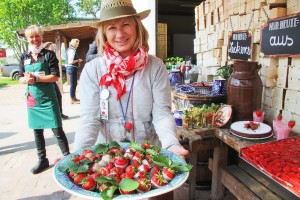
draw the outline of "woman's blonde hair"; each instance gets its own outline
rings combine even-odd
[[[32,35],[36,35],[43,36],[43,32],[41,28],[36,25],[30,25],[30,26],[26,28],[25,32],[25,36],[26,38],[32,36]]]
[[[79,39],[73,39],[70,41],[70,45],[76,49],[78,48],[80,40],[79,42]]]
[[[143,46],[148,52],[149,50],[148,40],[149,36],[148,32],[146,29],[139,18],[135,16],[131,17],[127,17],[130,19],[134,21],[136,25],[137,33],[137,37],[132,49],[133,49],[133,52],[137,50],[139,47]],[[105,29],[107,22],[105,21],[99,25],[97,34],[96,35],[96,42],[98,49],[98,54],[103,55],[103,52],[105,44],[107,41],[107,39],[105,35]]]

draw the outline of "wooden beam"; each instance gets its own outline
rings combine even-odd
[[[55,37],[56,51],[56,55],[59,62],[59,65],[60,77],[58,81],[58,85],[61,92],[62,94],[63,92],[62,76],[62,70],[61,55],[61,36],[59,31],[56,31],[55,33]]]

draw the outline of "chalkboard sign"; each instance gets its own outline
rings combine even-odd
[[[261,52],[265,55],[269,55],[282,56],[300,54],[300,13],[293,15],[287,16],[283,18],[278,18],[270,20],[264,25],[262,29],[261,48]]]
[[[231,59],[235,59],[246,60],[251,59],[252,51],[252,38],[248,31],[233,31],[229,37],[228,54],[228,55],[230,58]]]

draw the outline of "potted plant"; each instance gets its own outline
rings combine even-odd
[[[233,71],[233,67],[232,69],[231,65],[226,65],[222,66],[218,67],[218,68],[215,75],[213,76],[216,77],[221,77],[221,78],[226,80],[227,81],[232,73]]]

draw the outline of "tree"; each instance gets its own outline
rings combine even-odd
[[[92,15],[94,20],[99,19],[99,17],[97,17],[98,12],[100,11],[101,5],[101,0],[80,0],[82,1],[78,1],[76,4],[78,7],[79,11],[83,13],[85,15]]]
[[[63,24],[72,21],[73,17],[74,9],[70,5],[70,0],[9,0],[0,0],[0,40],[4,42],[9,48],[13,50],[18,60],[22,52],[26,48],[27,44],[22,38],[18,38],[18,36],[16,33],[17,30],[24,29],[30,25],[34,24],[42,26],[46,26],[59,24]]]

